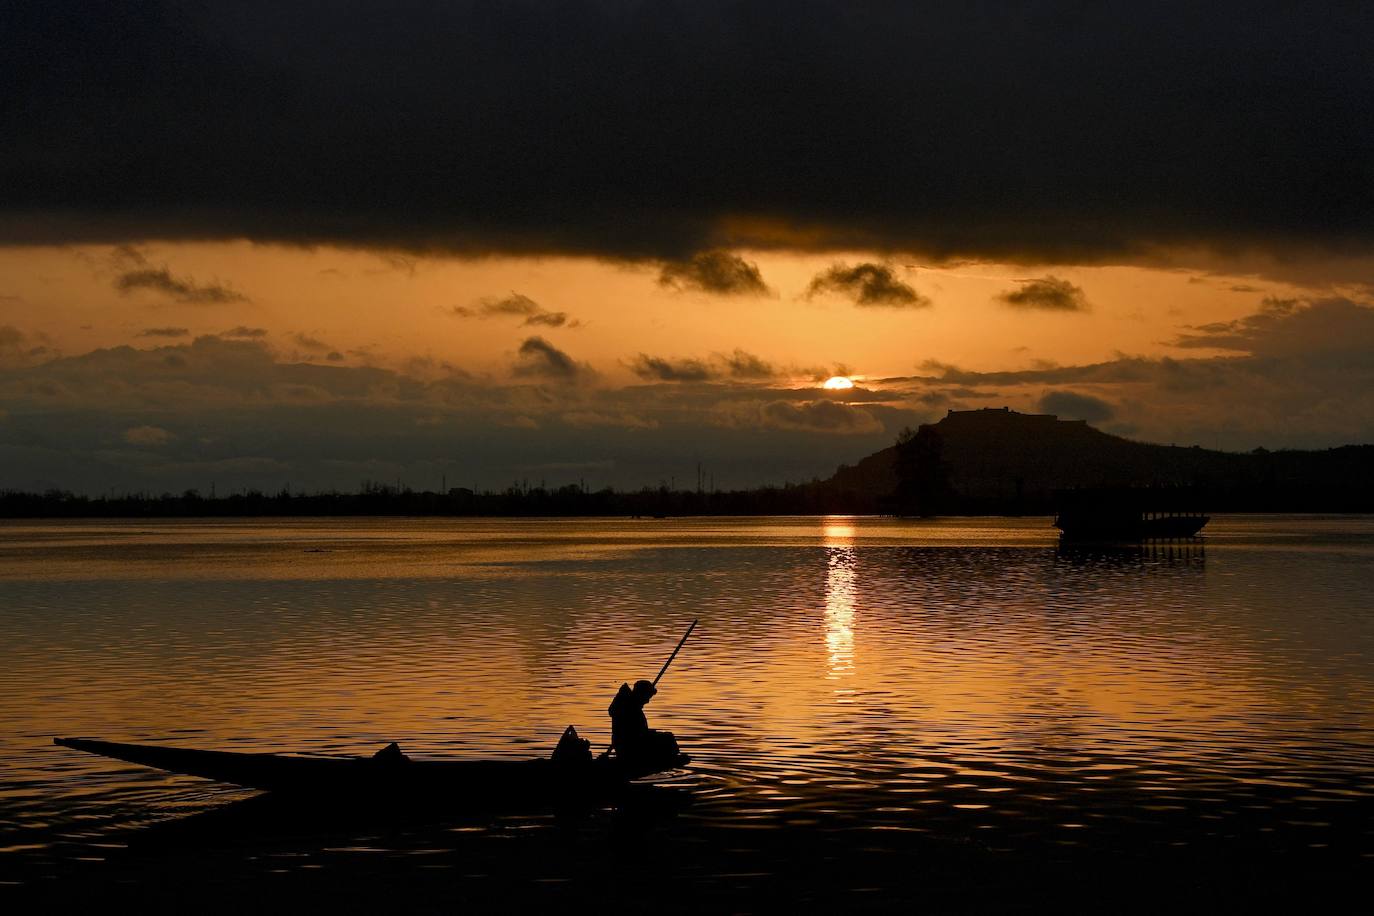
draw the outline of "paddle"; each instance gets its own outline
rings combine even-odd
[[[699,620],[694,618],[686,632],[662,667],[658,674],[654,679],[652,683],[655,688],[693,631]]]

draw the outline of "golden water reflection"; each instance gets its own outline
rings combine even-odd
[[[25,843],[36,861],[91,853],[68,838],[78,830],[99,841],[158,810],[205,808],[236,792],[51,747],[54,733],[243,750],[369,754],[395,739],[412,757],[523,758],[546,755],[569,723],[601,749],[610,739],[606,707],[621,681],[653,676],[691,618],[702,619],[649,709],[650,725],[675,732],[695,761],[689,779],[709,819],[754,830],[778,817],[886,838],[916,828],[962,838],[984,830],[1012,850],[1059,842],[1058,823],[1089,823],[1080,842],[1110,842],[1111,825],[1146,816],[1162,841],[1194,842],[1199,819],[1160,811],[1242,812],[1264,826],[1334,821],[1346,799],[1374,800],[1368,775],[1374,765],[1374,626],[1365,597],[1374,591],[1374,520],[1218,519],[1206,561],[1143,550],[1057,550],[1048,519],[920,521],[800,517],[777,519],[589,520],[345,520],[0,524],[0,880]],[[1374,854],[1374,834],[1350,833],[1358,852]]]
[[[827,570],[825,596],[826,643],[828,656],[828,678],[836,681],[851,673],[854,668],[855,573],[856,550],[853,545],[855,530],[853,523],[837,523],[827,519],[823,529],[824,540],[827,548]]]

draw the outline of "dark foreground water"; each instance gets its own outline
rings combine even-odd
[[[1200,543],[1061,551],[1045,519],[957,520],[936,524],[836,517],[773,519],[506,521],[371,520],[3,524],[0,543],[0,895],[52,910],[116,901],[170,911],[537,910],[572,907],[722,911],[910,906],[938,910],[1183,908],[1334,907],[1335,893],[1374,877],[1374,520],[1343,517],[1238,517],[1215,520]],[[413,757],[542,756],[570,722],[599,745],[609,736],[605,707],[621,680],[651,676],[693,616],[702,623],[649,708],[651,724],[676,732],[694,765],[614,807],[569,811],[355,812],[344,798],[332,810],[303,812],[242,790],[151,771],[51,746],[54,734],[232,749],[368,753],[394,739]]]

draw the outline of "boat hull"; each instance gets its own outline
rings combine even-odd
[[[557,762],[547,759],[501,761],[413,760],[230,752],[111,742],[76,738],[54,738],[56,745],[167,771],[275,793],[365,799],[540,798],[605,794],[651,773],[630,771],[614,758],[574,762]],[[657,771],[686,764],[686,754]]]

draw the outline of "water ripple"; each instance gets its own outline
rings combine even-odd
[[[652,675],[688,619],[703,621],[650,710],[655,725],[676,731],[696,763],[663,782],[695,799],[682,828],[744,835],[781,829],[864,838],[861,848],[892,852],[893,834],[920,834],[996,851],[1123,842],[1161,847],[1236,839],[1374,854],[1367,814],[1374,799],[1374,627],[1364,597],[1374,593],[1373,530],[1365,520],[1219,520],[1206,546],[1060,552],[1041,519],[918,524],[873,519],[554,522],[447,521],[6,525],[0,570],[0,880],[36,880],[70,862],[106,859],[131,830],[214,809],[252,794],[52,748],[56,733],[231,749],[365,753],[396,739],[414,756],[524,757],[546,753],[569,722],[599,744],[608,740],[605,706],[621,681]],[[395,854],[430,862],[453,848],[429,833],[407,846],[386,835],[260,858],[264,869],[339,868],[359,857]],[[503,822],[451,826],[451,837],[552,830],[549,818],[525,814]],[[740,873],[716,869],[710,880],[741,880]]]

